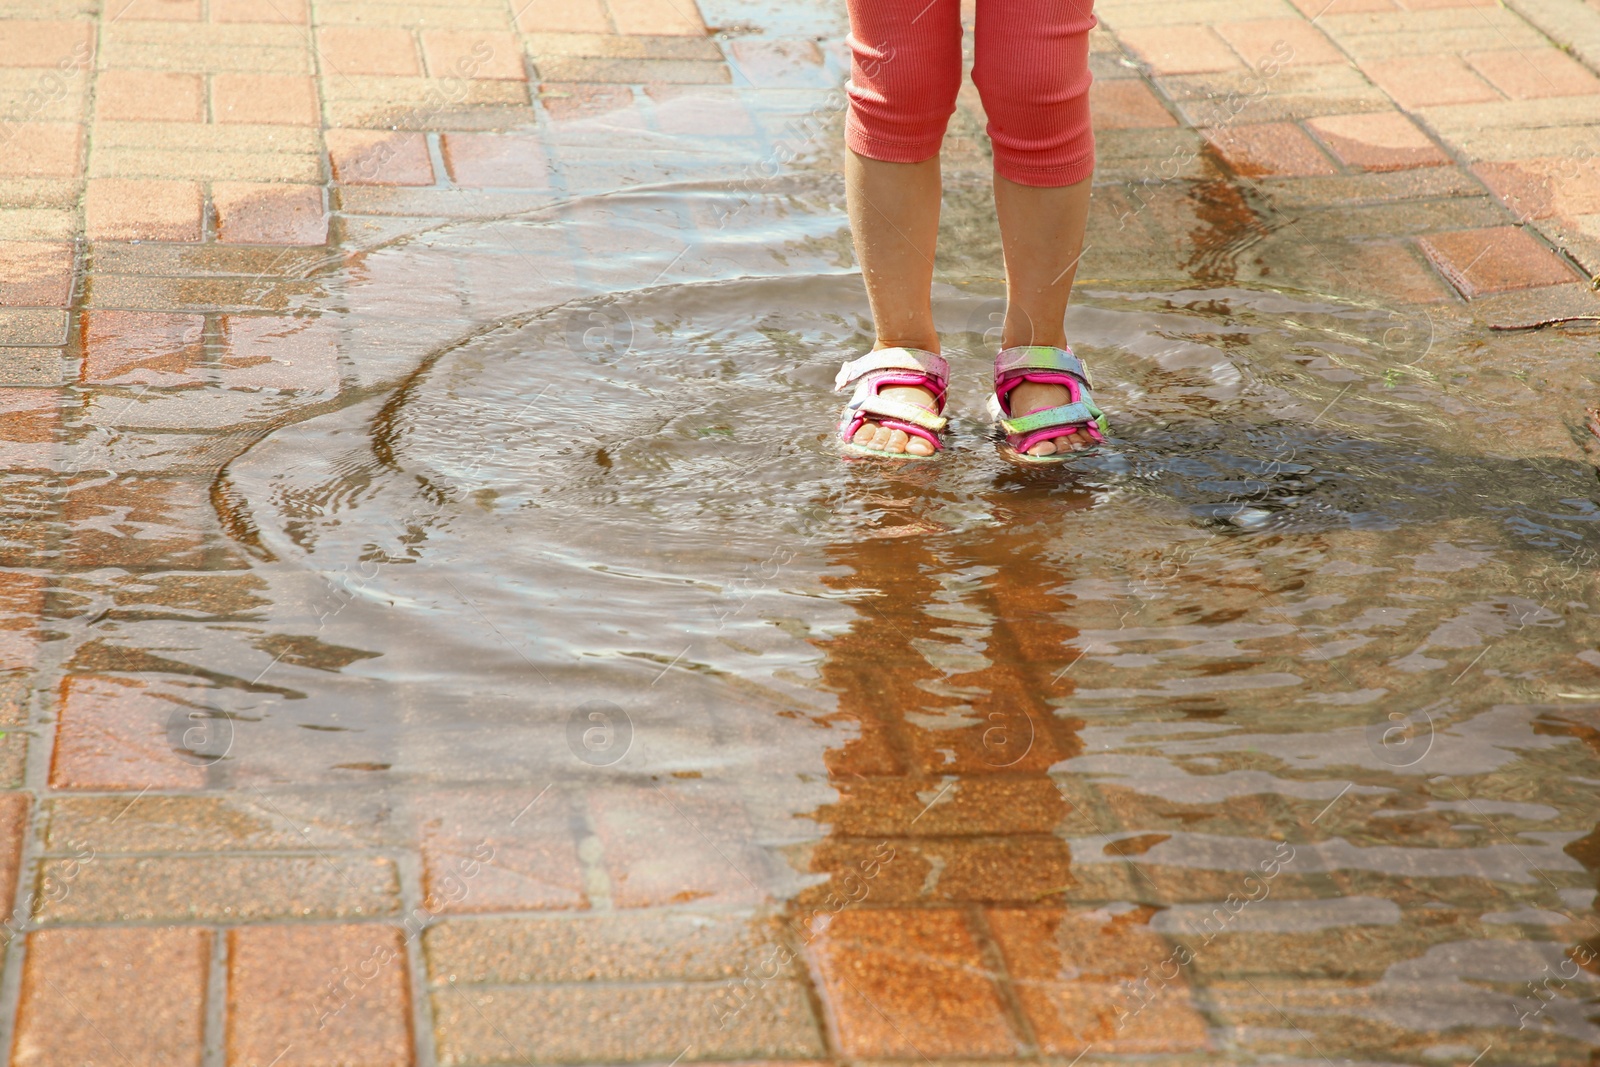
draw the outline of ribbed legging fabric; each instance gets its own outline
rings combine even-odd
[[[1092,0],[976,0],[974,81],[987,114],[996,172],[1025,186],[1054,187],[1075,184],[1093,172],[1094,146],[1089,110],[1088,34],[1095,23]],[[889,162],[919,162],[937,154],[956,100],[962,72],[960,0],[849,0],[853,69],[848,91],[847,145],[858,154]]]

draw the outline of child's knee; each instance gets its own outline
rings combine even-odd
[[[1094,146],[1088,100],[1090,77],[1086,49],[1081,61],[1033,65],[981,62],[973,74],[987,117],[997,173],[1015,182],[1038,186],[1072,185],[1088,176],[1093,170]]]
[[[917,162],[936,154],[955,104],[961,81],[959,37],[951,56],[910,54],[888,45],[873,50],[852,39],[853,67],[848,92],[850,104],[846,135],[851,149],[870,158],[894,162]]]

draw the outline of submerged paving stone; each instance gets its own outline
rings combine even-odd
[[[130,1062],[160,1067],[197,1067],[202,1061],[208,966],[213,932],[200,928],[167,926],[112,929],[41,930],[30,934],[11,1062],[29,1065]]]
[[[1418,239],[1423,251],[1441,272],[1464,296],[1471,298],[1487,294],[1571,282],[1573,273],[1543,245],[1520,228],[1504,226],[1431,235]]]

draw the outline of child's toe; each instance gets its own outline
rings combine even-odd
[[[931,456],[935,450],[933,444],[921,437],[910,437],[904,450],[910,454],[921,456]]]
[[[898,453],[904,453],[910,436],[903,430],[896,429],[890,431],[885,450]]]

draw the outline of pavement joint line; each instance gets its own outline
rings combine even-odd
[[[110,822],[108,825],[113,825],[134,806],[135,803],[147,793],[153,786],[147,784]]]
[[[323,850],[317,847],[295,821],[292,820],[257,786],[254,791],[298,834],[306,841],[308,847],[332,869],[344,879],[351,889],[360,894],[360,887],[356,885],[347,872],[336,864],[332,860]]]

